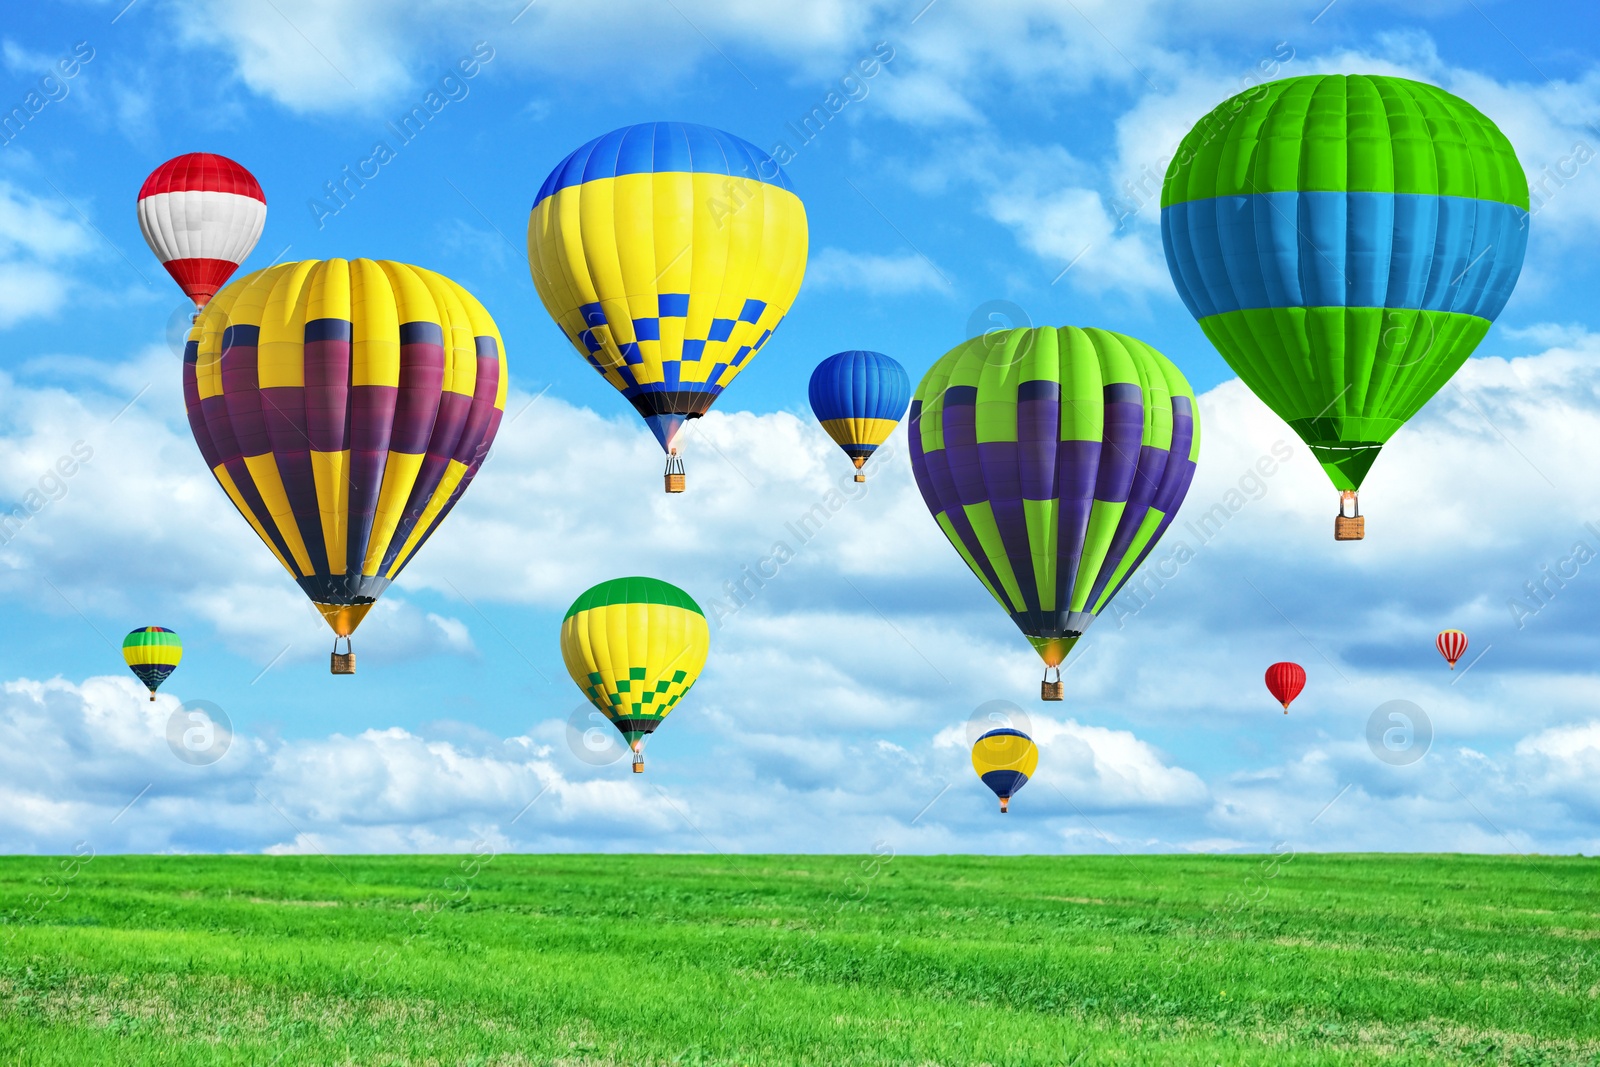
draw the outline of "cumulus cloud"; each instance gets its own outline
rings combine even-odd
[[[362,629],[364,655],[505,658],[500,635],[476,647],[477,605],[519,605],[548,619],[625,557],[631,570],[672,577],[707,609],[715,652],[690,704],[671,720],[672,759],[642,783],[574,757],[563,721],[542,710],[524,734],[501,738],[448,723],[399,726],[377,706],[357,713],[344,733],[288,739],[242,730],[224,763],[198,770],[173,761],[163,730],[176,701],[142,702],[131,679],[17,680],[6,693],[12,848],[57,847],[71,828],[109,819],[147,784],[152,787],[110,835],[128,848],[464,848],[480,838],[522,848],[851,849],[1039,849],[1041,832],[1064,848],[1370,847],[1585,848],[1596,839],[1587,623],[1600,599],[1600,500],[1582,443],[1600,436],[1600,338],[1569,327],[1529,326],[1523,336],[1559,342],[1536,356],[1479,356],[1384,450],[1363,493],[1369,537],[1355,546],[1331,541],[1335,494],[1300,442],[1235,380],[1200,396],[1205,441],[1195,488],[1165,540],[1068,661],[1069,704],[1031,727],[1045,757],[1014,818],[997,837],[989,801],[967,765],[962,722],[984,701],[1000,696],[1034,709],[1039,663],[931,523],[909,475],[902,429],[872,463],[864,486],[811,419],[788,413],[708,415],[687,436],[694,508],[658,492],[660,449],[633,422],[514,391],[496,451],[452,518]],[[0,389],[1,485],[13,500],[44,500],[0,547],[8,589],[47,605],[60,595],[94,618],[157,594],[257,662],[325,654],[326,630],[205,473],[177,419],[171,355],[153,350],[126,364],[62,369],[74,388],[23,375]],[[1429,718],[1433,747],[1414,766],[1385,763],[1368,746],[1369,717],[1390,699],[1413,700]],[[1277,658],[1303,662],[1312,682],[1286,717],[1262,690],[1261,670]],[[619,527],[599,483],[628,494],[657,535],[642,541]],[[1445,625],[1469,631],[1469,657],[1451,673],[1431,645]],[[56,464],[81,439],[95,450],[69,477]],[[164,522],[150,501],[184,499],[184,523]],[[545,788],[539,820],[510,822],[519,805]],[[1516,341],[1490,338],[1489,353],[1515,351]]]
[[[819,289],[835,288],[857,290],[874,296],[897,295],[947,288],[949,283],[932,262],[915,251],[890,254],[855,253],[837,248],[824,248],[813,253],[807,263],[807,287]]]
[[[67,265],[90,250],[93,238],[64,202],[32,195],[0,179],[0,330],[31,318],[46,318],[57,312],[65,302],[73,285]]]

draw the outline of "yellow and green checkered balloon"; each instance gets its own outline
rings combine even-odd
[[[657,728],[693,685],[706,663],[710,633],[702,610],[688,594],[669,583],[648,577],[626,577],[603,582],[583,593],[568,610],[560,630],[560,647],[568,673],[592,704],[620,731],[636,754],[635,769],[642,768],[642,740]]]

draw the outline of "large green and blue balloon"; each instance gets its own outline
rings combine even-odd
[[[1337,489],[1353,495],[1389,438],[1444,385],[1478,345],[1512,293],[1526,250],[1529,196],[1526,178],[1509,141],[1493,122],[1466,102],[1432,85],[1388,76],[1315,75],[1267,83],[1227,100],[1202,119],[1182,141],[1163,183],[1161,225],[1168,265],[1180,296],[1209,339],[1248,387],[1302,437]]]
[[[1048,681],[1098,614],[1130,577],[1170,525],[1193,479],[1199,447],[1199,424],[1193,392],[1181,372],[1165,356],[1132,337],[1100,329],[1060,328],[998,330],[970,340],[942,356],[924,376],[911,403],[909,445],[913,471],[925,503],[954,547],[1029,640],[1046,664],[1045,699],[1060,699],[1060,683]]]

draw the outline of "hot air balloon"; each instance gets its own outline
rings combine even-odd
[[[335,633],[333,673],[355,673],[350,637],[374,603],[446,517],[483,463],[502,418],[508,384],[503,344],[493,319],[470,293],[446,277],[421,268],[388,261],[334,259],[282,264],[245,276],[221,291],[202,311],[185,347],[184,390],[190,425],[204,460],[239,511],[313,602]]]
[[[1303,439],[1342,496],[1335,539],[1356,540],[1365,534],[1356,493],[1384,443],[1446,383],[1477,346],[1513,291],[1526,249],[1529,196],[1525,175],[1506,136],[1472,105],[1431,85],[1389,76],[1313,75],[1266,83],[1221,103],[1187,134],[1168,170],[1162,193],[1161,228],[1169,267],[1180,296],[1207,336],[1244,383]]]
[[[1290,705],[1304,689],[1307,678],[1304,668],[1294,662],[1279,662],[1271,665],[1265,673],[1265,684],[1272,696],[1280,702],[1286,715]]]
[[[750,143],[727,133],[692,124],[661,122],[624,127],[586,143],[559,163],[540,188],[529,219],[528,248],[531,273],[542,303],[580,355],[635,406],[667,453],[666,491],[682,492],[685,478],[676,440],[685,420],[700,417],[767,342],[798,293],[806,261],[808,236],[805,209],[776,161]]]
[[[1468,646],[1468,639],[1464,632],[1456,629],[1446,629],[1438,634],[1436,641],[1436,646],[1441,655],[1445,658],[1452,671],[1459,660],[1464,654]]]
[[[560,649],[570,677],[595,707],[620,731],[633,751],[633,772],[643,772],[643,743],[688,692],[704,667],[709,649],[709,628],[700,606],[682,589],[650,577],[625,577],[602,582],[580,595],[567,612],[560,630]]]
[[[140,228],[151,250],[198,309],[204,307],[254,249],[265,222],[266,204],[262,188],[250,172],[229,158],[211,153],[189,153],[167,161],[150,174],[140,190],[137,207]]]
[[[159,626],[146,626],[131,631],[124,639],[122,649],[125,661],[131,670],[149,690],[151,703],[155,701],[157,690],[181,662],[182,654],[182,643],[175,631]]]
[[[973,767],[985,785],[998,796],[1002,813],[1007,812],[1009,799],[1023,786],[1036,771],[1039,757],[1037,747],[1027,734],[1013,728],[998,728],[985,733],[974,743],[971,756]]]
[[[1199,445],[1199,428],[1192,390],[1179,370],[1163,355],[1134,338],[1100,329],[1062,328],[997,330],[966,342],[942,356],[924,376],[911,403],[909,446],[913,471],[925,503],[954,547],[1029,640],[1047,665],[1041,699],[1062,700],[1060,665],[1095,617],[1121,588],[1168,528],[1192,482]]]
[[[826,431],[854,462],[857,482],[865,482],[865,473],[859,473],[865,462],[888,437],[905,413],[911,390],[909,380],[903,367],[890,357],[876,352],[853,350],[838,353],[827,358],[814,371],[809,382],[809,398],[813,413]]]

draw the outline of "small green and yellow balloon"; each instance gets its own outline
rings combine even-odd
[[[1037,769],[1039,755],[1036,745],[1028,735],[1019,730],[1007,727],[987,731],[974,743],[971,756],[974,769],[984,784],[998,796],[1002,813],[1007,812],[1009,799],[1027,782]]]
[[[127,665],[149,690],[152,703],[156,698],[156,691],[180,663],[183,649],[181,639],[173,630],[158,626],[148,626],[133,630],[124,639],[122,650]]]
[[[568,674],[588,699],[622,734],[634,754],[633,771],[643,772],[643,743],[688,692],[706,664],[710,632],[702,609],[685,591],[655,578],[635,576],[604,581],[581,594],[567,612],[560,629],[560,648]]]

